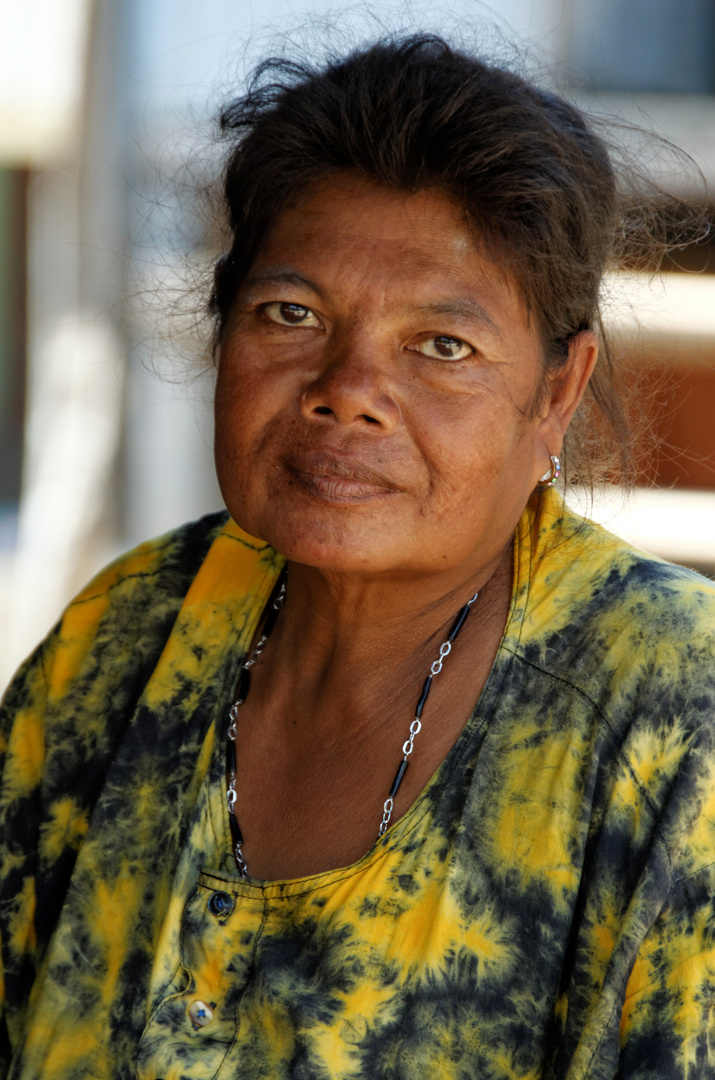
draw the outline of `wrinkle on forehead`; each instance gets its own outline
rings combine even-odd
[[[488,310],[491,299],[507,293],[515,303],[515,317],[530,325],[529,313],[522,289],[505,260],[497,257],[457,199],[435,186],[412,192],[392,188],[360,173],[346,170],[327,175],[298,191],[271,225],[241,290],[245,296],[252,288],[270,284],[305,287],[322,300],[330,290],[331,281],[325,281],[310,268],[302,266],[291,240],[291,233],[296,227],[303,237],[320,236],[328,257],[331,240],[345,252],[345,265],[353,274],[353,288],[376,299],[372,257],[379,263],[386,245],[394,256],[394,275],[389,279],[397,285],[401,276],[414,285],[411,312],[450,316],[478,322],[497,341],[504,337]],[[376,218],[375,205],[389,206],[393,208]],[[470,279],[476,294],[471,296]]]

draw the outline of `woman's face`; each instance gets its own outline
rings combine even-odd
[[[556,394],[548,394],[535,416],[533,407],[542,376],[541,345],[518,292],[476,247],[457,210],[443,196],[426,190],[410,196],[377,186],[357,174],[347,173],[314,184],[285,210],[268,233],[234,305],[221,349],[216,397],[216,463],[221,490],[233,518],[249,533],[265,540],[290,559],[329,570],[374,575],[454,573],[472,577],[500,557],[537,482],[561,446],[565,414]]]

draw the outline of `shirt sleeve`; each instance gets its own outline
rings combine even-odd
[[[681,1078],[692,1080],[715,1076],[715,866],[710,864],[698,872],[676,881],[662,911],[641,945],[627,984],[620,1028],[621,1046],[619,1076],[621,1080]]]
[[[49,653],[54,650],[54,633],[37,650],[19,670],[0,705],[0,1075],[6,1075],[12,1051],[20,1038],[27,1002],[37,967],[36,891],[39,851],[44,753],[44,720],[47,692],[45,669]]]

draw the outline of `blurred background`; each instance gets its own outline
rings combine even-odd
[[[271,51],[274,36],[299,28],[306,48],[318,50],[328,29],[359,39],[367,27],[449,29],[486,20],[508,41],[526,44],[557,85],[600,113],[625,117],[668,137],[690,153],[710,186],[710,197],[696,172],[670,164],[667,183],[711,212],[715,189],[715,6],[711,0],[494,0],[490,3],[382,4],[370,14],[363,5],[274,0],[0,0],[0,689],[24,655],[45,634],[69,598],[102,564],[136,542],[221,506],[211,460],[211,370],[204,353],[210,327],[197,315],[205,298],[186,284],[219,242],[191,191],[211,174],[217,159],[207,123],[222,98],[235,90],[252,59]],[[607,315],[631,379],[649,389],[648,423],[661,442],[642,459],[643,481],[632,496],[600,491],[588,512],[638,545],[715,576],[715,260],[709,237],[695,249],[675,253],[655,282],[627,273],[610,283]]]

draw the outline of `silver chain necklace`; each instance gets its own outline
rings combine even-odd
[[[236,724],[239,708],[245,701],[250,688],[250,670],[261,656],[285,600],[286,586],[285,577],[278,593],[268,610],[260,637],[241,669],[236,698],[229,712],[229,725],[227,733],[227,751],[226,768],[228,781],[227,792],[227,802],[234,857],[239,874],[245,878],[249,877],[247,864],[243,854],[243,839],[235,811],[236,793]],[[422,714],[435,676],[439,674],[456,638],[462,629],[472,606],[480,595],[476,591],[474,596],[458,611],[447,638],[440,647],[438,657],[432,664],[418,700],[407,738],[402,747],[403,755],[383,807],[382,819],[379,826],[378,838],[383,836],[389,825],[398,791],[407,770],[415,739],[422,729]]]

